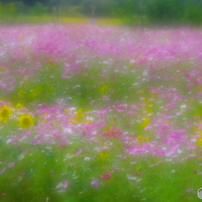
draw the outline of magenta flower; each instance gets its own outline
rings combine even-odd
[[[82,152],[84,150],[80,149],[74,156],[79,156]]]
[[[0,174],[4,173],[5,169],[4,167],[0,172]]]
[[[63,189],[64,188],[68,187],[68,181],[64,181],[62,184]]]
[[[15,164],[15,162],[12,162],[7,165],[9,167],[13,167]]]
[[[62,182],[56,186],[56,189],[67,188],[69,184],[68,181],[64,181]]]
[[[110,178],[111,176],[111,174],[109,173],[105,173],[107,174],[103,174],[101,178],[102,179],[104,179],[105,180]]]

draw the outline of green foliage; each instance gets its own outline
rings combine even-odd
[[[33,7],[30,7],[30,14],[36,16],[41,16],[47,13],[47,11],[44,6],[40,3],[37,2]]]
[[[118,0],[114,5],[113,11],[114,15],[121,17],[125,23],[133,25],[137,25],[139,23],[143,24],[148,21],[149,23],[160,24],[170,24],[187,23],[198,24],[202,22],[202,3],[199,1],[194,0],[194,1],[188,0],[190,1],[176,0],[148,0],[144,1],[138,0]],[[135,19],[140,18],[139,22]]]
[[[101,16],[111,16],[113,15],[112,11],[114,4],[115,1],[113,0],[110,1],[106,0],[100,0],[96,1],[90,0],[84,0],[84,2],[83,0],[81,4],[82,12],[82,13],[88,16],[91,16],[92,14],[92,3],[95,7],[95,15],[96,17]]]
[[[13,202],[18,201],[25,202],[29,201],[33,202],[38,201],[67,202],[82,202],[86,201],[93,202],[104,202],[108,201],[113,202],[119,201],[128,202],[134,201],[136,202],[147,201],[154,202],[158,201],[161,202],[165,201],[169,198],[170,202],[182,201],[195,202],[199,200],[196,195],[196,191],[188,192],[190,188],[196,190],[201,187],[200,176],[194,173],[195,170],[200,170],[200,166],[199,159],[191,158],[184,162],[175,162],[171,163],[160,157],[144,156],[128,156],[122,159],[116,157],[116,152],[122,152],[118,147],[115,152],[111,151],[108,160],[101,161],[99,157],[99,153],[93,149],[93,144],[88,146],[89,150],[85,150],[85,143],[79,144],[70,144],[65,148],[55,145],[14,145],[4,144],[0,141],[1,149],[0,156],[2,160],[0,171],[6,166],[5,171],[1,175],[1,184],[0,182],[1,193],[0,200]],[[113,166],[120,167],[116,171],[114,168],[110,179],[106,180],[101,179],[102,174],[106,172],[106,170],[111,171]],[[96,188],[91,185],[92,179],[97,179],[101,182],[99,188]],[[68,181],[68,187],[64,189],[57,188],[59,184],[66,180]],[[78,156],[73,155],[82,147],[84,151]],[[90,159],[89,161],[83,160],[87,155]],[[8,167],[7,165],[14,163],[14,166]],[[138,163],[132,164],[135,160]]]
[[[188,1],[186,4],[186,6],[184,10],[183,19],[185,21],[191,23],[198,24],[202,22],[202,2],[195,2],[193,3],[192,1]]]
[[[77,18],[81,17],[82,19],[83,15],[82,12],[82,8],[79,4],[79,6],[70,6],[72,5],[65,6],[64,4],[64,7],[60,8],[60,16],[64,16],[65,18],[65,16],[72,17],[79,17]]]
[[[182,9],[183,5],[181,0],[167,0],[163,1],[159,0],[155,0],[148,8],[148,16],[150,19],[151,20],[157,22],[171,22],[175,21],[175,20],[180,18],[180,13]]]
[[[16,7],[14,3],[4,4],[0,2],[0,17],[1,21],[4,21],[9,22],[15,17],[16,11]]]
[[[63,0],[39,0],[37,1],[33,0],[29,1],[25,0],[20,0],[13,3],[7,3],[7,1],[0,1],[0,16],[1,22],[18,22],[18,17],[22,15],[37,16],[41,17],[42,16],[48,14],[56,15],[55,7],[58,7],[60,17],[61,16],[81,17],[84,16],[92,17],[92,3],[95,7],[94,12],[94,17],[111,17],[115,16],[122,19],[123,23],[133,26],[135,25],[156,24],[177,24],[181,23],[186,24],[198,24],[202,23],[202,2],[198,0],[163,0],[107,0]]]

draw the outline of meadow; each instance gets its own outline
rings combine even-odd
[[[202,33],[201,29],[184,27],[163,29],[141,28],[133,28],[84,24],[49,23],[38,25],[1,25],[0,30],[0,202],[7,202],[135,202],[196,202],[200,200],[197,196],[197,190],[202,187],[202,88]]]

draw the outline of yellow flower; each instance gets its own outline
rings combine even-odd
[[[4,123],[7,122],[8,119],[11,115],[11,107],[7,106],[9,105],[5,105],[1,107],[0,110],[0,121],[1,119]]]
[[[194,99],[190,99],[189,104],[190,105],[192,105],[194,101]]]
[[[21,115],[20,115],[18,119],[19,125],[21,128],[28,128],[33,125],[34,121],[34,119],[31,115],[27,114],[23,114]]]
[[[17,103],[16,106],[16,108],[24,108],[24,107],[21,103]]]
[[[112,126],[105,126],[104,128],[106,132],[113,132],[114,130],[113,131]]]
[[[106,160],[107,159],[109,155],[109,151],[107,150],[103,150],[105,151],[101,151],[99,154],[99,155],[101,159],[102,160]]]
[[[138,145],[141,145],[143,142],[143,137],[144,136],[140,135],[137,137],[138,141]]]
[[[145,137],[145,142],[149,142],[150,141],[150,137],[148,136]]]
[[[144,128],[148,126],[150,123],[150,118],[149,117],[145,117],[143,121],[142,122],[142,127],[144,127]]]
[[[68,111],[68,108],[64,108],[64,112],[67,113],[68,113],[69,109]]]
[[[23,96],[24,94],[24,90],[22,89],[18,91],[18,96]]]
[[[202,146],[202,138],[201,136],[198,140],[198,145],[201,146]]]
[[[108,92],[109,88],[107,85],[103,85],[105,86],[102,86],[101,91],[102,94],[106,94]]]
[[[80,107],[77,111],[77,120],[78,122],[82,122],[83,115],[83,111]]]
[[[2,67],[0,67],[0,72],[4,72],[4,68]]]
[[[86,120],[86,124],[89,124],[93,122],[90,120]]]

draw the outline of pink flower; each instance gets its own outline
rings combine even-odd
[[[79,156],[82,152],[84,150],[80,149],[74,156]]]
[[[96,188],[98,188],[100,184],[98,180],[96,179],[95,179],[91,182],[92,183],[90,184]]]
[[[131,105],[130,108],[136,110],[140,109],[135,105]]]
[[[68,181],[64,181],[62,184],[63,189],[64,188],[68,187]]]
[[[13,167],[15,164],[15,162],[12,162],[8,164],[8,167]]]
[[[5,170],[5,168],[3,168],[0,172],[1,175]]]
[[[185,191],[189,193],[194,193],[196,191],[192,188],[190,188]]]
[[[64,181],[62,182],[56,186],[56,189],[67,188],[69,184],[68,181]]]
[[[111,174],[109,173],[105,173],[107,174],[103,174],[101,178],[102,179],[104,179],[105,180],[110,178],[111,176]]]

